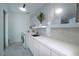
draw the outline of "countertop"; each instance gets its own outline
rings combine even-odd
[[[36,40],[48,47],[50,49],[54,51],[57,51],[62,54],[67,56],[71,56],[74,55],[72,56],[77,55],[75,56],[79,55],[79,46],[78,45],[65,42],[53,39],[47,37],[41,36],[34,37],[32,36],[34,39],[35,40]]]

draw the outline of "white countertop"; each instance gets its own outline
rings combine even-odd
[[[70,56],[75,55],[79,55],[79,51],[77,50],[79,50],[79,46],[74,44],[63,42],[58,40],[47,38],[49,37],[40,36],[36,36],[38,37],[33,37],[34,39],[45,45],[50,49],[55,50],[53,51],[58,51],[60,53],[64,55]]]

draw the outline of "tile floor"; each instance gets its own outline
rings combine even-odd
[[[13,44],[6,48],[4,54],[6,56],[32,56],[32,54],[28,48],[25,49],[21,43],[17,43]]]

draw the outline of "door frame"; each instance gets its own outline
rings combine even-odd
[[[7,11],[3,9],[3,45],[4,51],[7,46],[8,48],[8,16]]]

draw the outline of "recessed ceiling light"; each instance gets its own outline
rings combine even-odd
[[[55,10],[56,15],[57,14],[61,14],[63,11],[63,9],[61,8],[59,8]]]
[[[20,10],[25,12],[26,10],[26,8],[20,7],[19,8]]]
[[[20,10],[24,12],[27,11],[25,7],[25,3],[22,7],[19,7]]]

